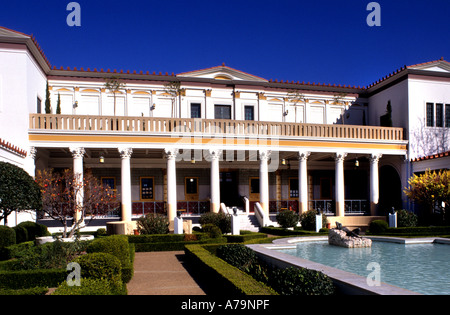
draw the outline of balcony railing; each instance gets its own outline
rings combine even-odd
[[[163,118],[112,116],[53,115],[49,114],[30,114],[30,130],[68,131],[115,132],[165,133],[195,133],[216,135],[257,136],[299,137],[312,138],[334,138],[391,141],[404,141],[403,128],[394,128],[371,126],[312,124],[253,121],[246,121],[211,119]]]

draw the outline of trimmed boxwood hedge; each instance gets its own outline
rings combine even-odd
[[[129,244],[127,236],[121,235],[114,235],[106,237],[97,239],[93,241],[88,245],[87,249],[87,253],[107,253],[112,255],[118,258],[121,264],[122,268],[122,281],[127,284],[131,279],[134,273],[133,263],[134,257],[135,248],[134,244]]]
[[[42,269],[38,270],[33,270],[11,271],[0,271],[0,288],[7,289],[24,289],[38,287],[56,287],[62,282],[66,280],[67,275],[67,271],[64,269]]]
[[[215,284],[216,287],[221,288],[221,292],[227,292],[227,294],[250,295],[278,295],[275,291],[264,284],[257,281],[242,271],[230,265],[221,259],[215,256],[201,245],[185,245],[185,251],[186,257],[196,266],[201,269],[202,276],[210,282]]]

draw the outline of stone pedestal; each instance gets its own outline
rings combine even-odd
[[[116,222],[108,222],[107,225],[107,234],[110,235],[133,235],[134,231],[137,227],[136,221],[118,221]]]
[[[232,215],[231,217],[232,231],[232,235],[240,235],[240,219],[239,215]]]
[[[183,226],[183,219],[180,217],[175,217],[174,222],[174,234],[183,234],[184,227]]]
[[[347,236],[347,232],[342,230],[334,229],[330,229],[329,231],[329,235],[328,240],[330,245],[334,245],[349,248],[354,248],[371,247],[372,245],[372,240],[367,238],[358,237],[352,236]]]

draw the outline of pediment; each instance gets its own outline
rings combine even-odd
[[[177,74],[177,77],[184,77],[199,78],[221,80],[249,81],[267,82],[267,80],[260,77],[243,72],[239,70],[235,69],[223,65],[221,66],[213,67],[204,69]]]
[[[447,73],[450,73],[450,63],[444,60],[439,60],[437,61],[432,62],[411,66],[407,68],[417,70],[431,71]]]

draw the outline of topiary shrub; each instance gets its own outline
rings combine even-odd
[[[207,224],[212,224],[217,226],[221,230],[222,234],[230,233],[231,231],[231,216],[223,213],[216,213],[210,212],[204,214],[200,217],[199,222],[202,226],[202,227]]]
[[[412,212],[405,210],[398,210],[397,213],[397,227],[416,227],[418,224],[418,219],[417,215]]]
[[[249,272],[252,266],[257,260],[255,252],[251,249],[241,244],[230,244],[228,245],[223,245],[218,247],[216,253],[217,256],[233,266],[245,272]]]
[[[331,295],[335,293],[335,288],[331,279],[326,275],[319,271],[302,268],[289,267],[285,269],[278,269],[273,272],[273,275],[270,280],[270,284],[272,288],[282,295]]]
[[[148,214],[141,217],[137,220],[137,228],[140,234],[169,234],[169,221],[167,217],[162,215],[156,214]]]
[[[375,234],[380,234],[385,232],[388,228],[388,224],[386,221],[380,220],[373,220],[369,225],[369,232]]]
[[[18,244],[23,243],[28,241],[28,231],[25,227],[18,225],[14,227],[13,228],[16,234],[16,244]]]
[[[81,277],[84,278],[100,279],[104,279],[112,281],[121,281],[121,271],[122,267],[119,259],[112,254],[104,253],[88,253],[90,254],[82,255],[73,261],[80,265],[81,269]]]
[[[48,230],[48,229],[45,225],[39,224],[35,222],[29,221],[25,221],[16,226],[19,228],[25,228],[27,232],[26,235],[27,235],[27,239],[22,242],[29,241],[33,241],[37,238],[35,237],[49,236],[51,235]]]
[[[279,225],[283,228],[291,228],[296,227],[300,219],[300,217],[296,212],[288,210],[284,210],[276,215],[276,220]]]
[[[213,224],[206,224],[202,226],[202,228],[203,232],[208,234],[210,238],[219,238],[222,236],[222,232],[220,228],[217,226]]]
[[[133,266],[131,262],[131,255],[130,246],[128,241],[128,237],[123,235],[115,235],[94,240],[88,245],[86,251],[89,253],[107,253],[113,255],[118,258],[121,264],[122,270],[122,281],[126,283],[130,281],[133,275]]]
[[[16,244],[16,234],[13,228],[11,228],[7,226],[0,226],[0,249],[1,249],[5,247],[11,246]]]

